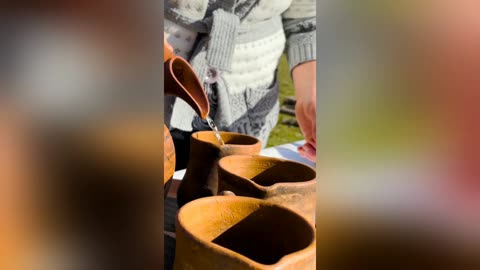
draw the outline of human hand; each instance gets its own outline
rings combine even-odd
[[[298,148],[298,150],[301,156],[313,162],[316,162],[316,146],[311,144],[307,142],[308,143],[306,143]]]
[[[301,130],[304,135],[306,142],[304,145],[298,148],[299,153],[304,157],[314,162],[316,161],[316,61],[311,61],[297,66],[293,70],[293,75],[292,73],[295,88],[296,98],[296,108],[295,106],[296,116]]]

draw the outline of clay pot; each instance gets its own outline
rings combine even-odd
[[[178,97],[182,99],[193,108],[198,115],[203,119],[207,118],[209,111],[209,103],[202,85],[199,79],[188,62],[183,58],[176,56],[170,56],[172,57],[164,62],[164,87],[165,85],[164,91],[165,95],[169,95]],[[167,58],[168,57],[168,53],[163,52]]]
[[[167,127],[165,125],[164,128],[164,185],[166,185],[173,175],[175,170],[175,150],[172,138]]]
[[[258,154],[261,149],[261,141],[254,137],[237,133],[225,132],[219,132],[226,145],[221,145],[215,136],[214,131],[201,131],[193,134],[191,138],[190,155],[185,176],[180,185],[177,194],[177,200],[179,207],[191,201],[202,197],[213,196],[217,194],[218,186],[218,177],[217,168],[218,160],[222,157],[237,154]]]
[[[167,127],[164,124],[164,189],[164,193],[166,196],[168,187],[167,184],[173,176],[175,169],[175,150],[172,138]],[[164,63],[165,63],[174,56],[172,49],[164,45]]]
[[[316,173],[314,169],[306,165],[297,162],[262,156],[236,155],[220,158],[218,167],[219,181],[218,191],[223,192],[227,191],[232,192],[236,195],[256,198],[266,200],[289,208],[295,211],[314,224],[316,195]]]
[[[315,269],[315,230],[311,224],[299,215],[287,208],[262,200],[236,196],[216,196],[196,200],[185,205],[178,213],[176,228],[176,246],[174,270],[180,270],[227,269],[231,270],[242,269],[285,269],[298,270]]]
[[[207,118],[209,111],[209,103],[202,85],[200,81],[190,65],[185,59],[174,55],[174,53],[168,45],[164,44],[164,64],[165,86],[164,91],[165,95],[169,95],[178,97],[182,99],[193,108],[198,115],[203,119]],[[175,150],[172,138],[167,127],[164,125],[164,184],[165,196],[166,196],[175,168]]]

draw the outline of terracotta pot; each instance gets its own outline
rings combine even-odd
[[[167,193],[171,178],[172,178],[175,171],[175,165],[176,161],[174,144],[171,136],[167,127],[165,125],[164,128],[164,179],[165,197]]]
[[[179,207],[191,201],[202,197],[213,196],[217,194],[218,184],[217,164],[219,159],[226,156],[237,154],[258,154],[261,149],[261,141],[254,137],[237,133],[225,132],[219,132],[226,145],[221,145],[215,136],[214,131],[201,131],[193,134],[191,138],[190,155],[185,176],[180,185],[177,194],[177,200]]]
[[[168,129],[164,124],[164,193],[166,197],[168,188],[168,184],[173,176],[175,169],[175,150],[173,141]],[[174,56],[173,50],[164,44],[164,63],[165,63]],[[164,70],[164,74],[168,71]]]
[[[207,118],[209,111],[209,103],[202,85],[189,63],[181,57],[175,56],[171,48],[164,44],[164,66],[165,86],[164,91],[165,95],[169,95],[178,97],[182,99],[194,109],[199,116],[203,119]],[[168,128],[164,125],[164,184],[165,196],[167,194],[171,179],[175,170],[175,151],[173,141],[170,135]]]
[[[310,223],[299,215],[287,208],[262,200],[244,197],[230,196],[216,196],[196,200],[185,205],[178,213],[176,228],[176,246],[174,270],[251,269],[287,269],[298,270],[315,269],[316,262],[315,255],[315,229]]]
[[[316,174],[315,169],[303,164],[297,162],[262,156],[236,155],[220,158],[218,167],[219,183],[218,191],[223,192],[227,191],[232,192],[236,195],[256,198],[266,200],[289,208],[295,211],[314,224],[316,195]]]
[[[176,56],[172,56],[171,58],[164,62],[164,84],[165,88],[164,91],[165,95],[169,95],[178,97],[182,99],[193,108],[198,115],[203,119],[207,118],[209,111],[209,103],[202,85],[198,77],[188,62],[183,58]]]

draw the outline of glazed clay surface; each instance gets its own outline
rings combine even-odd
[[[193,134],[191,138],[191,145],[189,161],[184,179],[181,182],[177,195],[177,200],[179,207],[193,200],[204,197],[217,195],[218,187],[218,175],[217,170],[218,160],[223,157],[236,154],[259,154],[261,147],[261,141],[254,137],[237,133],[225,132],[220,132],[220,135],[224,141],[225,145],[220,144],[213,131],[201,131]]]
[[[227,191],[232,192],[236,195],[256,198],[265,200],[285,206],[295,211],[314,224],[316,193],[316,173],[314,169],[306,165],[297,162],[275,158],[261,156],[243,155],[232,155],[219,160],[218,172],[219,176],[219,192]]]
[[[227,269],[231,270],[250,269],[265,270],[269,269],[284,270],[315,270],[315,229],[308,221],[289,209],[263,200],[237,196],[215,196],[192,201],[181,208],[177,216],[176,235],[176,254],[174,270],[222,270]]]

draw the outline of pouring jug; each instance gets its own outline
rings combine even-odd
[[[165,83],[164,94],[178,97],[182,99],[193,108],[198,115],[203,119],[208,118],[209,108],[209,103],[205,92],[199,80],[189,63],[184,59],[174,55],[173,51],[164,43],[164,67]],[[173,176],[175,169],[175,150],[172,138],[167,127],[164,125],[164,185],[166,189],[168,189],[169,181]]]

